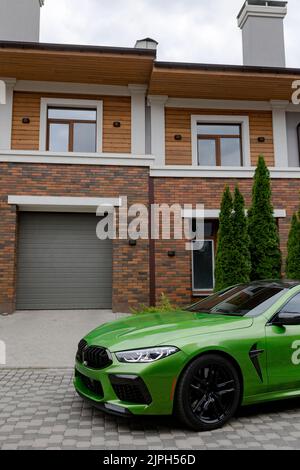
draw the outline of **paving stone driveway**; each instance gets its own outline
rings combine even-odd
[[[104,415],[83,402],[74,392],[72,384],[72,370],[10,370],[0,369],[0,449],[70,449],[121,450],[135,449],[156,450],[185,449],[183,450],[213,449],[300,449],[300,400],[245,409],[222,430],[199,434],[184,430],[170,418],[146,418],[129,421]]]

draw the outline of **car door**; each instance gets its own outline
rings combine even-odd
[[[287,302],[273,319],[271,323],[266,326],[267,361],[267,365],[269,382],[269,391],[279,391],[300,389],[300,293],[298,293]]]

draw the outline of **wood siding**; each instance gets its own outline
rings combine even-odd
[[[256,165],[259,154],[263,154],[266,160],[267,166],[274,166],[274,154],[273,135],[272,112],[266,111],[239,111],[191,109],[173,108],[166,108],[166,165],[192,165],[192,159],[191,124],[191,115],[240,115],[249,116],[250,128],[250,134],[251,156],[252,165]],[[182,135],[182,140],[178,141],[173,137],[177,134]],[[265,137],[265,143],[259,143],[257,137]]]
[[[14,92],[13,116],[12,133],[12,150],[39,150],[40,114],[40,103],[42,97],[52,97],[78,99],[103,100],[103,152],[112,153],[131,153],[131,97],[96,96],[92,95],[58,95],[42,93],[36,93]],[[116,129],[113,125],[114,121],[121,121],[121,127]],[[27,116],[30,120],[30,124],[23,124],[22,119]]]

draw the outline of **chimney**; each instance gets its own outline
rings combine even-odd
[[[37,42],[39,41],[40,29],[40,8],[44,5],[44,0],[0,0],[0,40],[5,41]]]
[[[252,0],[246,0],[238,16],[238,26],[242,29],[243,43],[243,63],[247,66],[259,66],[282,67],[286,66],[285,54],[284,31],[284,19],[287,13],[287,1],[274,1]]]
[[[138,40],[135,45],[135,48],[142,49],[147,49],[156,50],[158,45],[158,42],[153,39],[149,38],[145,38],[145,39]]]

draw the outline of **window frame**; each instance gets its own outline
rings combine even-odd
[[[239,134],[198,134],[198,126],[212,125],[229,126],[235,125],[232,123],[222,123],[218,122],[214,123],[206,123],[202,122],[197,124],[197,137],[198,141],[203,140],[207,141],[208,140],[215,141],[216,155],[216,167],[222,167],[222,163],[221,140],[224,139],[239,139],[240,145],[240,166],[243,167],[243,145],[242,126],[240,122],[235,124],[240,130]],[[199,167],[203,166],[205,165],[201,165],[199,157],[199,150],[198,153],[197,158]],[[199,149],[197,141],[197,150]]]
[[[197,289],[195,286],[195,278],[194,259],[194,250],[192,250],[191,263],[192,261],[192,291],[195,296],[199,295],[203,296],[211,294],[214,290],[215,284],[215,253],[216,249],[215,244],[215,237],[208,237],[204,240],[200,240],[198,239],[192,241],[192,244],[198,242],[207,242],[211,243],[212,249],[212,262],[213,260],[212,266],[213,288],[211,289]]]
[[[87,155],[85,154],[93,155],[98,153],[102,153],[103,145],[103,101],[97,100],[71,99],[65,99],[57,97],[58,98],[41,98],[40,113],[40,128],[39,151],[48,152],[51,154],[58,155],[74,153],[78,155]],[[48,108],[81,109],[95,109],[97,114],[96,121],[96,152],[52,152],[48,150]],[[63,123],[63,120],[58,120],[62,123]],[[83,122],[89,122],[88,120]]]
[[[192,150],[192,165],[195,167],[211,170],[216,167],[218,170],[232,168],[238,169],[247,167],[252,168],[251,162],[250,131],[249,116],[233,115],[191,115],[191,128]],[[204,124],[211,125],[209,124],[230,125],[240,125],[241,129],[240,140],[241,138],[242,157],[241,166],[236,167],[222,166],[203,166],[199,165],[198,148],[198,125]]]
[[[95,109],[96,115],[96,120],[91,120],[69,119],[49,118],[49,109],[64,110],[73,110],[75,107],[51,106],[47,106],[47,125],[46,146],[46,150],[49,151],[50,143],[50,128],[51,124],[59,124],[68,125],[69,127],[68,152],[74,152],[74,124],[95,124],[95,151],[86,153],[96,153],[97,149],[97,109]],[[94,108],[76,108],[76,109],[84,111],[92,110]]]

